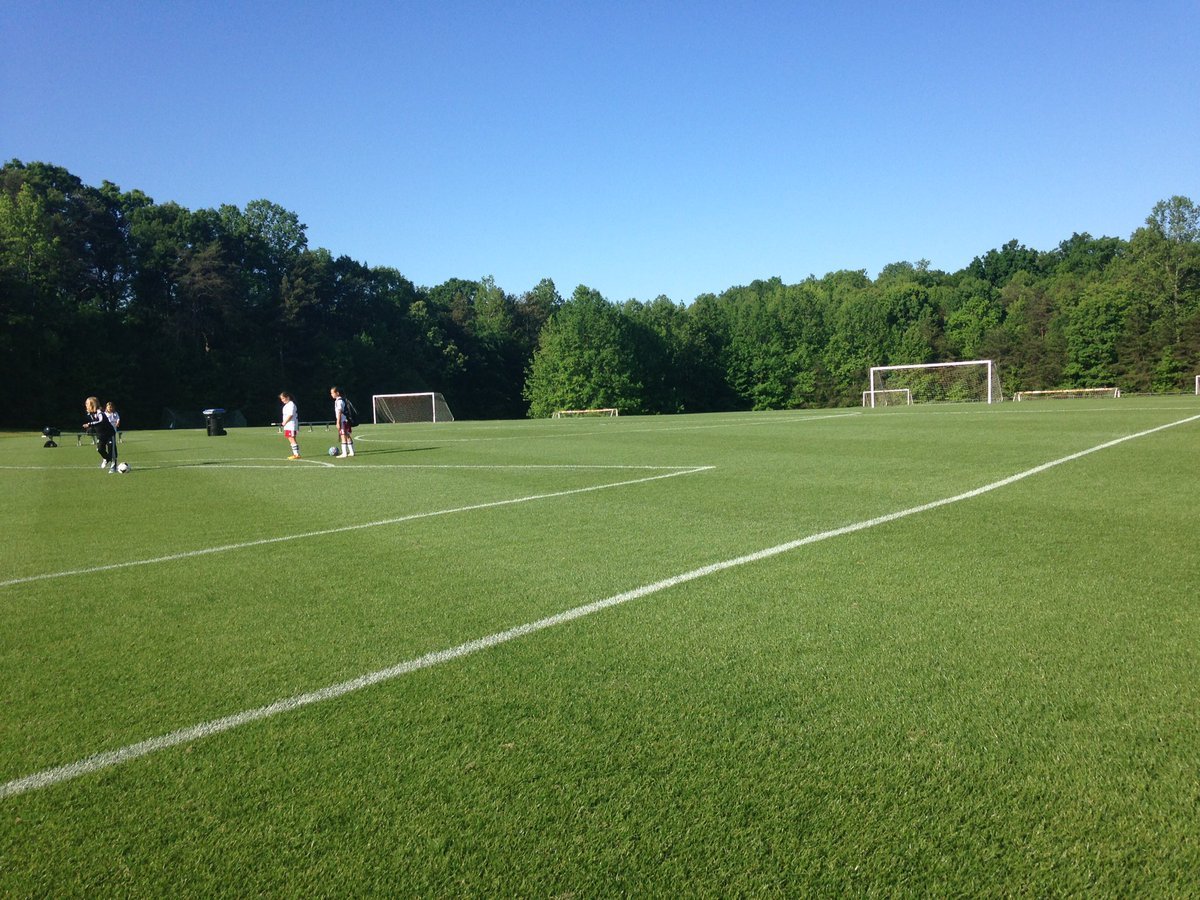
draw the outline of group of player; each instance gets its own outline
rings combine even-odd
[[[331,449],[330,454],[343,458],[355,456],[355,449],[352,434],[351,406],[337,386],[330,388],[330,395],[334,402],[335,423],[339,438],[340,449],[337,454]],[[301,460],[299,441],[300,423],[298,417],[297,407],[290,393],[284,391],[278,396],[282,404],[281,426],[291,450],[290,460]]]
[[[111,401],[101,408],[97,397],[86,398],[85,405],[87,419],[82,428],[95,439],[98,452],[102,459],[100,468],[114,475],[118,470],[118,445],[117,436],[120,426],[120,416]],[[334,402],[335,423],[339,438],[340,450],[336,455],[343,458],[356,456],[352,433],[351,406],[337,386],[330,388],[330,395]],[[299,440],[300,426],[296,404],[289,392],[283,392],[278,396],[283,405],[281,422],[283,431],[291,449],[290,461],[301,459]]]
[[[87,419],[83,426],[84,431],[92,435],[96,442],[97,449],[102,459],[99,469],[107,470],[109,474],[116,474],[118,470],[118,442],[117,437],[120,426],[120,415],[116,410],[113,402],[108,402],[102,409],[96,396],[86,398],[85,409]]]

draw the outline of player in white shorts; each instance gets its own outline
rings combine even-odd
[[[291,454],[288,458],[292,460],[297,460],[301,458],[298,441],[299,427],[297,407],[289,392],[283,392],[278,396],[283,405],[281,423],[282,428],[291,448]]]
[[[334,401],[335,422],[339,436],[340,446],[340,456],[345,457],[354,457],[355,451],[352,430],[353,426],[349,415],[350,403],[342,394],[337,386],[330,388],[330,394]]]

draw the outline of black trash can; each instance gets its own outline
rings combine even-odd
[[[201,411],[205,417],[208,436],[225,436],[226,432],[223,426],[223,420],[226,410],[222,408],[212,408]]]

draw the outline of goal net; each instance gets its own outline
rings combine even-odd
[[[882,406],[913,405],[912,393],[909,388],[899,388],[895,389],[885,389],[873,392],[867,391],[863,392],[863,407]]]
[[[442,394],[438,393],[406,393],[396,394],[373,395],[373,423],[452,422],[454,418]]]
[[[1019,401],[1037,399],[1076,399],[1097,397],[1102,398],[1118,398],[1122,395],[1118,387],[1098,387],[1096,388],[1083,388],[1021,391],[1014,394],[1014,400]]]
[[[976,402],[997,403],[1003,400],[997,367],[993,360],[972,360],[940,363],[876,366],[869,369],[869,388],[864,393],[863,405],[869,407],[893,405],[897,402],[909,403],[948,402]],[[898,392],[908,391],[908,397],[897,401]]]

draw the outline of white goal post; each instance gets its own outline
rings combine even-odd
[[[869,371],[869,388],[864,393],[863,405],[871,408],[886,404],[885,397],[891,392],[906,390],[910,391],[910,402],[977,402],[998,403],[1003,399],[997,367],[993,360],[969,360],[937,363],[894,365],[871,367]]]
[[[593,409],[558,410],[553,413],[553,418],[572,417],[615,417],[619,416],[619,409],[615,408],[595,408]]]
[[[1195,380],[1195,394],[1200,396],[1200,375],[1196,375]]]
[[[1083,388],[1019,391],[1014,396],[1014,400],[1018,402],[1031,399],[1077,399],[1093,397],[1110,398],[1119,398],[1121,394],[1119,387],[1099,387],[1097,388]]]
[[[454,417],[441,393],[423,392],[423,393],[377,394],[372,396],[373,414],[373,423],[453,422]]]
[[[912,405],[913,402],[911,388],[898,388],[894,389],[884,389],[873,392],[863,391],[862,403],[864,407],[877,406]]]

